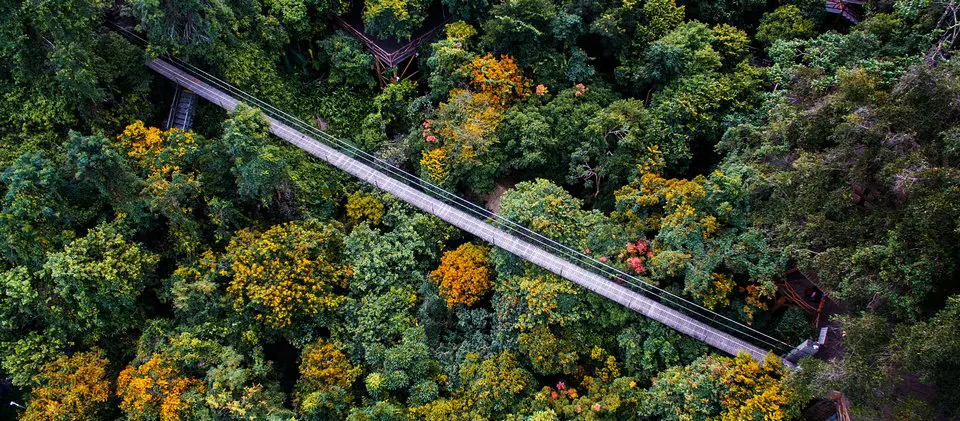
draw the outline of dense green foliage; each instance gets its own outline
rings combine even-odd
[[[960,82],[960,67],[952,55],[958,5],[955,1],[870,2],[857,25],[825,12],[822,1],[697,0],[585,1],[553,0],[120,0],[9,0],[0,4],[0,374],[25,400],[20,419],[240,420],[500,420],[794,420],[812,400],[838,390],[851,400],[853,416],[865,419],[927,419],[960,417],[960,347]],[[816,318],[785,302],[777,283],[794,266],[843,306],[827,323],[842,333],[840,346],[791,370],[775,358],[715,355],[707,346],[460,231],[273,138],[262,112],[243,104],[229,114],[201,101],[191,131],[163,128],[174,86],[148,72],[144,59],[173,54],[426,180],[494,209],[505,218],[718,313],[796,344],[809,337]],[[418,76],[400,80],[332,19],[351,10],[370,35],[404,42],[434,23],[446,27],[408,63]],[[144,51],[109,29],[108,20],[138,32],[148,41]],[[442,6],[454,21],[440,24]]]

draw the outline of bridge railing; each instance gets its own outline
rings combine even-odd
[[[165,57],[167,61],[184,72],[232,96],[239,101],[260,109],[268,116],[314,138],[319,141],[399,182],[413,188],[480,220],[489,222],[506,232],[609,280],[665,305],[692,319],[742,340],[773,351],[779,355],[785,355],[794,347],[779,339],[642,280],[620,269],[599,261],[579,250],[572,248],[516,223],[403,170],[349,143],[322,131],[303,120],[271,105],[213,76],[201,69],[174,57]],[[145,46],[146,41],[135,34],[117,25],[110,26],[133,42]]]

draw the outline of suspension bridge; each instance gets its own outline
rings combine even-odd
[[[778,339],[634,277],[630,274],[601,262],[584,253],[561,244],[389,164],[347,142],[332,136],[301,120],[260,100],[188,63],[172,57],[147,61],[146,65],[156,73],[208,101],[230,111],[242,103],[261,109],[269,121],[271,133],[297,147],[364,181],[489,243],[617,303],[731,355],[743,351],[761,362],[770,350],[780,356],[788,366],[793,366],[797,355],[810,355],[810,344],[796,348]],[[145,42],[135,35],[119,27],[114,28],[134,41]]]

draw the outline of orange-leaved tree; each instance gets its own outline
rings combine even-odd
[[[459,67],[459,73],[469,78],[469,89],[459,88],[450,90],[447,101],[441,103],[432,119],[424,121],[422,135],[427,147],[422,153],[421,166],[422,173],[432,181],[441,185],[466,183],[469,188],[476,191],[486,191],[493,187],[489,183],[499,167],[497,149],[493,146],[498,142],[495,131],[510,104],[530,95],[530,81],[525,79],[511,56],[502,56],[498,59],[488,53],[465,62]]]
[[[530,81],[524,78],[513,57],[508,55],[501,55],[499,59],[488,53],[484,56],[478,56],[464,66],[464,71],[469,73],[471,77],[470,84],[474,91],[490,95],[494,103],[505,106],[514,101],[526,98],[530,93]]]
[[[120,409],[124,411],[127,418],[133,420],[148,420],[173,421],[192,418],[194,410],[202,405],[205,386],[201,380],[182,375],[174,362],[154,354],[150,359],[136,366],[130,365],[121,372],[117,380],[117,394],[120,399]]]
[[[422,135],[427,144],[420,163],[425,176],[440,185],[449,182],[461,181],[493,170],[497,163],[492,160],[496,158],[494,145],[498,142],[494,132],[498,124],[503,120],[504,108],[490,93],[473,91],[465,89],[454,89],[450,94],[449,100],[440,104],[434,119],[424,121]]]
[[[454,250],[445,252],[441,259],[439,267],[430,274],[431,280],[438,284],[440,294],[451,308],[456,304],[473,305],[492,287],[491,276],[491,266],[489,262],[489,248],[482,246],[477,246],[471,243],[466,243]]]
[[[31,399],[21,419],[26,421],[55,420],[95,420],[109,398],[110,390],[110,383],[105,374],[108,362],[99,351],[77,353],[69,357],[63,356],[43,367],[41,372],[33,379],[34,385],[31,391]]]

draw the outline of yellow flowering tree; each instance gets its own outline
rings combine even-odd
[[[267,328],[274,329],[285,329],[298,321],[313,317],[324,311],[336,309],[346,300],[339,292],[345,288],[350,270],[339,262],[342,244],[342,235],[339,225],[335,223],[323,224],[313,220],[286,223],[274,226],[262,233],[250,230],[243,230],[236,233],[226,249],[226,260],[229,265],[228,274],[233,277],[226,291],[235,311],[246,315]]]
[[[441,147],[422,151],[422,156],[420,162],[421,169],[428,180],[440,186],[445,186],[448,179],[449,173],[446,166],[447,150]]]
[[[493,103],[506,106],[516,100],[521,100],[530,95],[530,81],[524,78],[513,57],[508,55],[496,58],[490,53],[484,56],[478,56],[464,66],[463,71],[471,76],[470,84],[474,91],[489,95]]]
[[[425,405],[413,408],[411,412],[420,419],[432,421],[446,420],[503,419],[509,414],[515,413],[520,402],[531,390],[535,383],[533,377],[519,364],[515,355],[508,351],[483,359],[476,353],[469,353],[459,368],[460,388],[452,394],[453,398],[435,400]]]
[[[373,225],[378,225],[384,215],[385,211],[384,204],[375,195],[365,192],[357,191],[352,193],[348,196],[345,208],[347,216],[352,222],[357,223],[362,221],[366,221]]]
[[[342,418],[345,411],[349,409],[354,399],[350,389],[361,373],[361,369],[353,365],[347,357],[336,346],[321,339],[306,348],[303,352],[299,369],[300,377],[297,382],[296,405],[301,415],[305,417],[325,416],[331,418]]]
[[[195,134],[175,128],[163,131],[155,127],[146,127],[142,121],[136,121],[125,128],[122,134],[117,137],[117,141],[121,150],[126,152],[136,166],[147,179],[155,177],[168,178],[175,173],[182,171],[181,165],[200,149]]]
[[[570,282],[539,269],[530,269],[524,274],[511,276],[498,282],[497,288],[496,305],[501,318],[512,321],[512,327],[517,334],[518,350],[528,357],[535,372],[541,374],[571,373],[576,370],[579,356],[583,344],[577,340],[576,332],[583,327],[586,320],[583,316],[589,312],[583,296],[578,288]]]
[[[151,212],[165,216],[171,223],[171,229],[178,251],[192,253],[197,242],[196,225],[193,215],[201,190],[198,170],[189,168],[189,163],[200,150],[200,146],[194,133],[176,129],[162,131],[155,127],[147,127],[139,120],[125,128],[122,134],[117,137],[117,146],[119,150],[124,151],[141,177],[146,181],[140,195],[146,202]]]
[[[652,386],[641,394],[640,415],[657,417],[664,420],[710,419],[723,421],[750,420],[781,421],[795,418],[806,401],[801,393],[788,382],[788,371],[777,356],[769,353],[762,365],[744,352],[734,357],[723,357],[711,356],[703,357],[684,367],[679,366],[668,369],[654,378]]]

